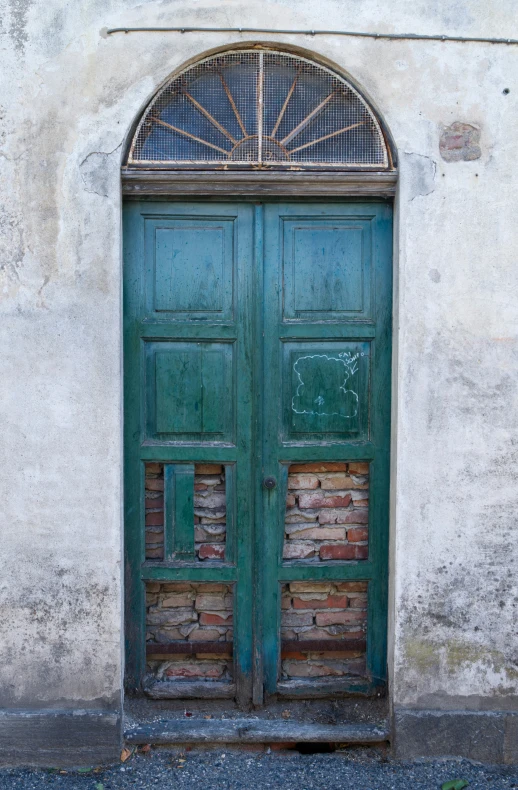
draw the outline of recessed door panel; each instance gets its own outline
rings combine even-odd
[[[333,439],[342,440],[346,438],[367,439],[369,404],[368,386],[369,370],[369,343],[345,342],[320,342],[310,343],[301,341],[296,343],[282,342],[283,388],[284,405],[282,433],[285,441],[304,441],[315,442]]]
[[[335,321],[350,318],[370,319],[371,301],[371,230],[369,221],[343,218],[331,218],[327,220],[303,217],[299,220],[282,217],[283,318],[290,321],[301,320]]]
[[[232,442],[234,409],[233,386],[233,343],[165,342],[146,342],[146,354],[147,358],[145,387],[147,395],[147,437],[154,440],[171,441],[209,441]]]
[[[196,219],[185,215],[174,218],[148,218],[145,223],[146,266],[149,273],[146,284],[148,311],[161,317],[184,321],[203,320],[208,321],[231,320],[233,315],[235,254],[234,241],[235,223],[233,218],[211,217]]]

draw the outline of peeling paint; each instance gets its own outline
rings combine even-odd
[[[27,29],[28,14],[32,5],[32,0],[9,0],[10,21],[8,30],[11,38],[18,53],[22,54],[29,39],[29,35]]]
[[[432,193],[435,188],[435,183],[436,163],[431,157],[415,153],[404,152],[403,156],[405,164],[402,169],[405,175],[405,168],[407,171],[406,177],[409,183],[410,200],[414,200],[417,196],[426,196]]]

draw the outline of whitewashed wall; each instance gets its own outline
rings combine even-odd
[[[121,205],[119,171],[125,138],[137,114],[171,71],[208,50],[253,38],[231,34],[137,34],[106,36],[105,28],[123,25],[242,25],[293,28],[325,28],[518,37],[515,0],[398,0],[392,3],[354,0],[215,2],[80,2],[1,0],[3,77],[0,90],[0,363],[2,430],[0,469],[3,567],[0,598],[0,706],[5,710],[84,711],[85,748],[114,753],[121,694],[122,657],[121,602]],[[419,751],[408,730],[424,732],[436,711],[478,711],[479,719],[463,718],[465,727],[480,727],[480,712],[517,710],[518,678],[516,541],[518,416],[517,291],[517,47],[262,34],[257,39],[302,47],[334,62],[364,88],[391,128],[400,158],[400,186],[397,198],[392,532],[391,549],[391,693],[399,724],[401,754]],[[442,127],[462,121],[480,127],[482,156],[477,160],[445,163],[439,153]],[[509,751],[515,717],[494,716]]]

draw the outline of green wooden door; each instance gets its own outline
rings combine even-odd
[[[390,398],[391,301],[391,208],[384,202],[287,203],[189,202],[128,202],[124,215],[126,614],[127,688],[157,697],[219,697],[260,704],[270,695],[312,697],[355,691],[369,694],[385,682]]]

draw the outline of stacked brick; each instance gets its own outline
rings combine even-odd
[[[224,466],[213,464],[197,464],[195,468],[194,493],[195,552],[198,560],[224,561],[225,557],[226,527],[226,498]]]
[[[199,561],[223,561],[225,553],[226,527],[226,499],[224,466],[216,464],[196,464],[195,468],[194,487],[194,511],[193,524],[195,544],[195,558]],[[146,559],[164,560],[164,466],[159,463],[147,463],[145,477],[145,527]]]
[[[147,463],[145,467],[145,557],[150,560],[154,559],[163,560],[164,556],[164,472],[163,465],[159,463]]]
[[[297,651],[281,651],[281,676],[283,680],[354,676],[366,676],[365,651],[348,648],[348,640],[364,639],[367,620],[367,582],[292,582],[282,586],[281,645],[283,640],[295,640],[301,642],[301,649]],[[314,652],[302,649],[304,640],[343,639],[343,650]]]
[[[314,562],[334,560],[362,560],[368,558],[368,524],[369,464],[364,462],[336,463],[293,464],[289,470],[283,557],[285,561],[309,560]]]
[[[233,596],[232,585],[213,583],[170,583],[148,582],[146,586],[146,644],[156,646],[156,650],[148,660],[148,672],[160,680],[179,680],[230,681],[232,677],[232,656],[219,653],[190,653],[160,654],[160,645],[171,642],[182,642],[191,643],[211,641],[233,642]]]

